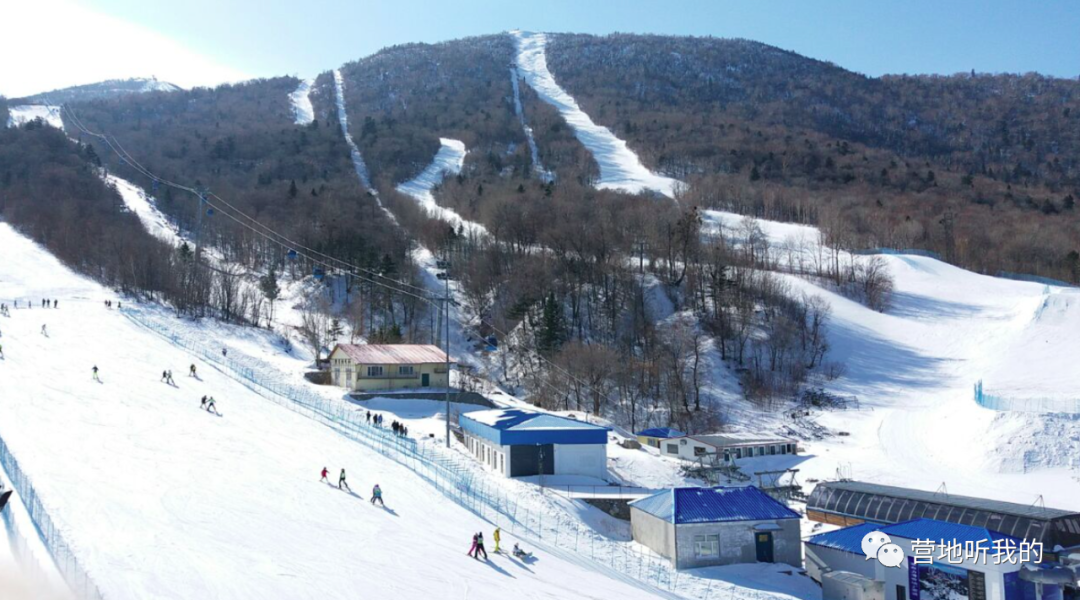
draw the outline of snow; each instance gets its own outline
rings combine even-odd
[[[57,106],[39,105],[20,105],[8,107],[9,115],[7,126],[14,127],[22,125],[35,119],[40,118],[47,124],[58,129],[64,130],[63,122],[61,116],[61,107]]]
[[[117,190],[128,209],[135,213],[149,233],[173,246],[179,246],[184,239],[178,230],[155,206],[156,201],[141,188],[129,182],[114,175],[105,175],[106,182]]]
[[[543,100],[557,109],[562,116],[573,129],[578,140],[590,151],[600,167],[600,180],[597,187],[604,189],[619,189],[634,193],[652,190],[672,198],[680,181],[653,173],[643,166],[635,153],[629,149],[626,142],[618,138],[607,128],[596,124],[579,106],[572,96],[560,87],[547,67],[545,50],[546,34],[520,31],[509,32],[517,44],[516,64],[518,71]]]
[[[514,103],[515,112],[524,131],[529,149],[534,173],[541,178],[542,181],[549,182],[554,181],[554,174],[544,168],[540,159],[539,154],[538,147],[535,141],[532,128],[528,124],[524,112],[520,96],[520,88],[519,79],[521,79],[520,71],[515,67],[510,67],[510,74]]]
[[[290,103],[293,109],[295,117],[295,124],[300,125],[308,125],[314,121],[314,111],[310,96],[311,91],[314,83],[314,78],[308,78],[301,81],[296,90],[289,94]]]
[[[270,598],[352,598],[360,590],[373,597],[440,597],[449,594],[478,598],[504,598],[508,589],[530,598],[648,598],[661,593],[623,577],[614,578],[591,561],[567,551],[538,547],[538,560],[526,566],[497,554],[487,564],[464,557],[471,532],[492,528],[485,521],[441,496],[410,470],[297,413],[282,408],[101,303],[113,293],[73,273],[6,224],[0,222],[0,245],[9,259],[0,264],[0,298],[60,298],[59,309],[17,309],[3,324],[6,359],[0,362],[0,433],[34,482],[53,519],[96,584],[107,598],[265,597]],[[317,481],[324,465],[334,474],[344,466],[358,497]],[[169,320],[181,332],[193,324],[169,318],[167,310],[126,300],[125,305]],[[373,507],[363,495],[376,482],[382,486],[389,510]],[[224,416],[218,417],[197,409],[202,394],[214,395]],[[170,367],[176,375],[175,387],[159,382],[160,371]],[[100,366],[102,383],[91,381],[90,365]],[[199,379],[185,376],[190,363],[198,365]],[[504,531],[503,546],[513,545],[515,538]],[[42,322],[49,326],[49,338],[38,332]]]
[[[832,308],[829,335],[831,350],[825,360],[841,362],[846,370],[837,380],[814,382],[835,393],[859,397],[861,409],[818,413],[816,420],[831,431],[850,435],[803,441],[799,479],[834,479],[838,472],[855,479],[933,491],[945,482],[950,493],[1032,504],[1042,494],[1047,506],[1080,511],[1080,415],[1001,412],[982,408],[973,401],[972,385],[984,379],[987,391],[1017,397],[1078,398],[1073,357],[1080,355],[1080,337],[1071,334],[1080,324],[1080,297],[1077,290],[979,275],[922,255],[881,255],[896,282],[892,307],[881,314],[802,277],[780,274],[795,292],[826,298]],[[809,256],[822,253],[816,228],[758,220],[759,227],[780,255],[797,249]],[[738,234],[743,217],[720,211],[702,211],[707,224],[722,225]],[[759,432],[762,415],[746,412],[735,423]]]
[[[431,164],[413,179],[397,186],[397,190],[415,199],[428,215],[448,223],[456,229],[462,228],[467,235],[486,236],[488,232],[482,224],[466,220],[454,211],[436,204],[432,190],[441,183],[446,175],[457,175],[463,167],[466,151],[464,143],[458,140],[440,137],[440,147]]]

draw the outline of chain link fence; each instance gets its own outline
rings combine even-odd
[[[74,552],[52,520],[33,485],[4,441],[0,437],[0,463],[19,499],[25,507],[45,547],[51,556],[58,570],[73,593],[79,598],[86,600],[103,600],[104,596],[79,562]],[[9,532],[15,532],[12,548],[15,554],[31,579],[45,581],[44,570],[30,550],[28,542],[19,530],[9,507],[0,512]],[[15,501],[14,495],[10,501]]]
[[[323,424],[410,469],[451,500],[516,537],[556,554],[572,552],[578,557],[584,557],[616,579],[633,581],[682,596],[706,599],[725,593],[735,597],[776,597],[768,593],[756,593],[752,590],[679,572],[665,559],[642,549],[639,545],[607,538],[557,508],[541,489],[530,486],[530,493],[510,493],[504,485],[496,484],[477,463],[431,439],[423,441],[398,436],[388,429],[367,423],[362,410],[344,400],[328,398],[281,379],[275,367],[252,357],[208,349],[170,326],[169,321],[137,308],[125,308],[123,312],[132,321],[164,337],[174,344],[205,360],[264,398]]]

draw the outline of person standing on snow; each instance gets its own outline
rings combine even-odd
[[[207,402],[207,406],[206,408],[207,412],[212,412],[220,417],[220,413],[216,410],[216,403],[213,397],[210,397]]]
[[[377,483],[373,489],[373,494],[370,501],[374,505],[377,501],[381,506],[385,507],[382,497],[382,492],[380,487]]]
[[[501,538],[501,529],[497,526],[493,533],[493,537],[495,544],[493,552],[497,553],[501,552],[499,546]]]
[[[41,334],[46,336],[48,335],[47,332],[46,326],[44,323],[41,328]]]
[[[175,386],[175,382],[174,382],[171,370],[166,371],[166,382],[171,385]]]
[[[196,366],[193,364],[190,365],[189,373],[189,377],[196,377]]]
[[[478,538],[478,534],[474,533],[472,537],[472,544],[467,554],[471,557],[476,558],[475,554],[477,549]]]
[[[488,555],[484,547],[484,543],[482,535],[482,532],[478,532],[477,537],[476,554],[473,558],[478,558],[481,553],[483,554],[485,560],[488,560]]]
[[[100,381],[98,374],[99,368],[95,365],[92,369],[93,375],[93,380],[96,381],[100,382]]]
[[[321,472],[321,477],[320,481],[329,483],[328,478],[328,468],[324,467]]]
[[[162,382],[166,382],[167,380],[167,371],[163,371],[160,381]]]
[[[351,492],[351,489],[346,482],[346,473],[344,468],[342,468],[340,473],[338,487],[340,489],[344,488]]]

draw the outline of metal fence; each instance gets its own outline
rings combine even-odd
[[[1080,399],[1054,398],[1037,397],[1033,398],[1025,398],[1007,397],[989,393],[984,390],[982,379],[974,385],[974,400],[982,407],[998,411],[1013,412],[1048,413],[1080,414]]]
[[[58,570],[71,590],[80,598],[87,600],[102,600],[104,597],[77,559],[75,554],[53,521],[39,497],[35,488],[4,441],[0,437],[0,462],[10,481],[19,499],[25,507],[36,529],[37,534],[50,554]],[[24,566],[30,565],[31,577],[42,577],[44,572],[30,552],[26,540],[17,535],[13,549]],[[4,520],[10,531],[18,531],[9,507],[3,511]]]
[[[555,553],[568,551],[587,558],[614,577],[644,583],[660,590],[707,599],[714,593],[734,595],[737,586],[678,573],[668,561],[633,544],[612,540],[599,534],[578,520],[555,509],[540,488],[530,488],[531,493],[511,493],[502,485],[495,483],[477,463],[431,439],[421,441],[396,435],[388,429],[367,423],[363,411],[342,400],[327,398],[279,378],[275,367],[257,359],[234,352],[227,356],[217,349],[209,350],[171,328],[168,320],[160,320],[137,308],[125,308],[123,312],[132,321],[162,336],[219,369],[264,398],[321,423],[412,470],[450,500],[523,540]]]

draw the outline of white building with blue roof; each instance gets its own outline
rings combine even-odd
[[[741,563],[778,562],[802,568],[802,546],[800,534],[800,515],[754,486],[736,487],[717,486],[709,488],[682,487],[662,491],[631,503],[631,520],[633,539],[669,559],[677,569],[693,568]]]
[[[1038,566],[1032,554],[1025,555],[1019,548],[1023,540],[981,527],[921,518],[890,525],[862,524],[813,536],[805,542],[807,572],[815,580],[823,583],[824,600],[840,600],[852,597],[845,589],[856,580],[849,574],[856,574],[858,581],[872,583],[879,588],[876,596],[889,600],[1060,600],[1063,587],[1040,582],[1039,572],[1050,565]],[[866,535],[876,531],[883,533],[904,551],[905,560],[899,567],[886,567],[876,560],[868,560],[862,549],[862,540]],[[969,548],[985,548],[985,553],[960,551]],[[1015,548],[1015,553],[996,556],[1006,548]],[[843,582],[832,581],[838,573]]]
[[[589,477],[600,480],[608,480],[607,459],[607,437],[609,428],[551,414],[521,409],[497,409],[463,414],[459,420],[466,446],[472,455],[490,469],[508,477],[517,477],[543,475],[568,475]]]

